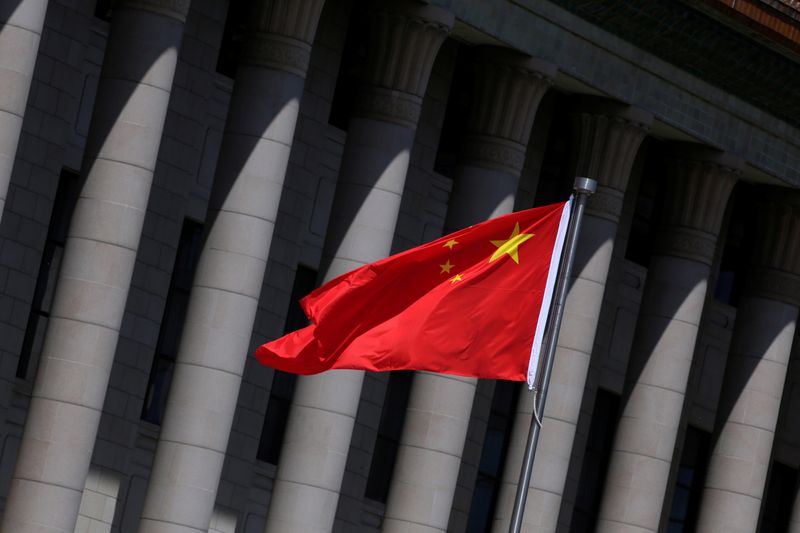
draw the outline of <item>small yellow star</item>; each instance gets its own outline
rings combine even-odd
[[[450,273],[450,271],[454,265],[450,263],[449,259],[448,259],[445,264],[439,265],[441,269],[440,275],[442,273]]]
[[[456,274],[454,277],[449,280],[452,283],[450,284],[454,284],[457,282],[462,281],[462,278],[460,274]]]
[[[491,243],[498,248],[491,257],[489,261],[490,263],[501,257],[505,254],[507,254],[513,259],[515,263],[519,264],[518,249],[521,244],[534,236],[534,234],[520,234],[520,228],[518,223],[517,223],[510,237],[505,240],[492,240]]]
[[[452,239],[449,239],[443,246],[444,247],[448,247],[451,251],[455,245],[459,244],[456,240]]]

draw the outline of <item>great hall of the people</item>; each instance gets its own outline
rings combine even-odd
[[[336,371],[300,377],[261,366],[252,355],[256,346],[307,324],[298,298],[344,272],[501,214],[566,200],[576,175],[598,180],[583,221],[522,527],[524,533],[800,533],[800,332],[796,332],[800,283],[800,1],[781,0],[0,0],[0,533],[506,533],[533,405],[523,383],[471,379],[433,373]],[[468,312],[451,319],[477,329]]]

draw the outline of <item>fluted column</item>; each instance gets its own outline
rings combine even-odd
[[[435,7],[411,1],[372,3],[368,64],[354,116],[350,120],[340,173],[323,251],[323,279],[327,281],[358,266],[381,259],[389,254],[423,97],[435,56],[454,21],[452,14]],[[267,519],[266,532],[271,533],[330,533],[333,524],[363,379],[363,371],[330,371],[319,375],[300,377],[293,400]]]
[[[650,262],[627,372],[623,411],[616,433],[597,526],[597,533],[655,532],[658,527],[699,324],[705,299],[710,268],[723,215],[741,163],[734,157],[694,145],[679,145],[668,162],[661,227],[656,239],[656,247]]]
[[[18,0],[15,7],[8,5],[3,8],[0,16],[5,15],[5,20],[0,20],[0,220],[2,215],[14,162],[36,60],[48,2],[44,0]],[[8,0],[4,4],[12,4]]]
[[[93,113],[82,170],[85,179],[70,226],[42,354],[2,526],[2,533],[73,532],[98,427],[141,233],[189,0],[120,0],[113,19]]]
[[[598,191],[589,200],[577,248],[573,276],[567,298],[544,415],[544,429],[541,434],[526,504],[523,529],[527,532],[550,533],[555,531],[592,350],[625,192],[635,157],[652,121],[652,116],[645,112],[608,99],[587,98],[578,100],[573,117],[575,160],[575,175],[590,177],[598,181]],[[494,533],[505,533],[508,529],[523,455],[532,414],[532,398],[524,385],[517,408],[493,526]]]
[[[456,173],[454,188],[445,224],[448,233],[512,211],[527,144],[538,105],[556,73],[555,66],[500,48],[485,48],[478,53],[474,66],[474,95],[462,151]],[[385,533],[446,531],[460,466],[477,380],[419,371],[414,377],[382,529]]]
[[[716,418],[714,445],[706,478],[697,531],[701,533],[755,533],[770,461],[774,437],[795,330],[800,298],[800,203],[791,190],[773,188],[758,202],[757,227],[753,263],[749,273],[744,295],[739,305]]]
[[[194,280],[171,388],[139,529],[139,533],[183,533],[189,531],[208,531],[226,451],[262,284],[311,52],[311,48],[324,0],[261,0],[253,17],[237,72],[207,217],[207,235]]]

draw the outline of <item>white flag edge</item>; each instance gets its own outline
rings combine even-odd
[[[549,269],[540,311],[536,326],[527,375],[527,382],[529,389],[533,388],[539,363],[541,359],[541,348],[550,310],[561,257],[567,234],[574,197],[572,195],[563,207]]]

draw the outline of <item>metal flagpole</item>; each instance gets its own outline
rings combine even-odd
[[[559,266],[558,277],[554,288],[555,293],[546,328],[544,355],[539,365],[533,387],[533,413],[517,489],[509,533],[520,533],[524,511],[541,424],[550,377],[552,372],[554,357],[570,278],[583,214],[588,197],[596,191],[597,185],[595,180],[579,176],[573,183],[576,196],[568,227],[565,244]]]

